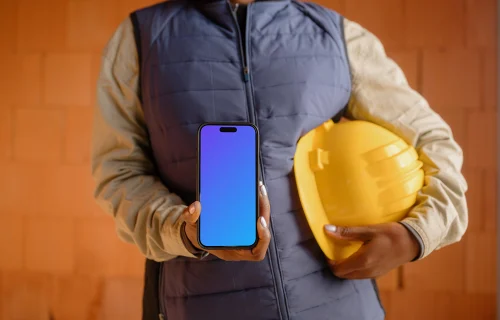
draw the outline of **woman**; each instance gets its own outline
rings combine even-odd
[[[119,26],[103,53],[93,140],[93,174],[97,183],[95,195],[104,210],[114,217],[120,238],[137,246],[147,259],[142,319],[196,320],[201,319],[337,319],[341,320],[384,319],[384,314],[373,279],[405,263],[426,257],[436,249],[459,241],[467,226],[466,183],[461,173],[462,153],[448,126],[408,84],[400,68],[386,56],[382,45],[376,37],[358,24],[318,5],[287,0],[232,3],[221,0],[173,0],[136,11]],[[300,137],[330,118],[342,117],[371,121],[394,132],[416,147],[425,170],[425,184],[409,217],[400,223],[356,227],[324,226],[331,237],[365,241],[359,254],[333,265],[326,261],[314,239],[302,213],[292,172],[295,145]],[[196,221],[202,209],[195,200],[196,178],[196,136],[199,125],[210,121],[251,121],[260,128],[262,161],[261,212],[258,247],[251,251],[222,251],[204,252],[197,247]]]

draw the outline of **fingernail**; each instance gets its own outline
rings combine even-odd
[[[261,225],[265,228],[267,228],[267,223],[264,217],[260,217],[260,221]]]
[[[330,232],[335,233],[337,229],[337,227],[333,225],[327,225],[326,224],[325,229]]]
[[[195,212],[195,208],[194,204],[191,204],[188,209],[188,211],[191,215],[192,214]]]
[[[267,196],[267,191],[265,186],[262,182],[261,180],[259,183],[259,185],[260,191],[263,196]]]

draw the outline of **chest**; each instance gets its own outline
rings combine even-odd
[[[350,84],[349,72],[340,37],[312,19],[291,5],[274,10],[268,6],[254,4],[236,11],[224,5],[203,12],[193,9],[183,11],[157,31],[157,38],[151,45],[142,74],[145,80],[147,112],[162,120],[161,124],[166,131],[181,126],[196,127],[206,121],[270,121],[274,117],[305,115],[327,119],[335,115],[345,104],[349,96]]]

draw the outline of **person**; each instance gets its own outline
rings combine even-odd
[[[421,95],[410,87],[401,68],[388,57],[380,40],[361,25],[317,4],[292,0],[261,1],[191,0],[172,0],[136,10],[119,25],[103,52],[93,132],[92,173],[96,181],[95,196],[102,209],[114,217],[118,236],[124,241],[135,245],[146,258],[142,319],[196,320],[201,319],[233,320],[283,319],[290,320],[333,319],[344,320],[383,319],[385,315],[374,279],[406,263],[422,259],[438,249],[459,241],[467,228],[466,182],[461,172],[463,156],[450,128]],[[300,137],[329,119],[368,120],[396,133],[416,149],[424,166],[425,182],[409,215],[401,222],[367,226],[324,226],[332,239],[363,241],[358,253],[343,261],[327,261],[313,238],[302,211],[293,174],[293,158],[296,144]],[[196,201],[197,129],[203,123],[212,121],[249,121],[258,126],[260,133],[261,164],[259,242],[255,250],[222,250],[205,252],[197,245],[196,222],[204,206]]]

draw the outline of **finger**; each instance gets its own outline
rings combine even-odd
[[[343,277],[355,271],[364,270],[371,268],[374,264],[374,261],[372,257],[372,251],[370,245],[364,245],[356,252],[346,259],[335,263],[330,265],[335,275],[339,277]]]
[[[259,185],[259,215],[264,217],[266,221],[267,225],[269,225],[270,219],[270,204],[269,199],[267,194],[267,190],[264,184],[260,180]]]
[[[334,239],[348,241],[360,241],[365,242],[370,241],[374,237],[375,233],[375,229],[371,227],[367,226],[363,227],[346,227],[330,225],[325,225],[324,228],[326,234],[330,237]]]
[[[196,224],[199,218],[201,211],[201,204],[199,201],[195,201],[184,210],[182,217],[186,223],[187,224],[192,226],[196,226]]]
[[[271,236],[268,225],[265,218],[262,215],[258,220],[258,224],[257,228],[258,234],[258,243],[251,251],[252,260],[260,261],[264,259],[270,242]]]

